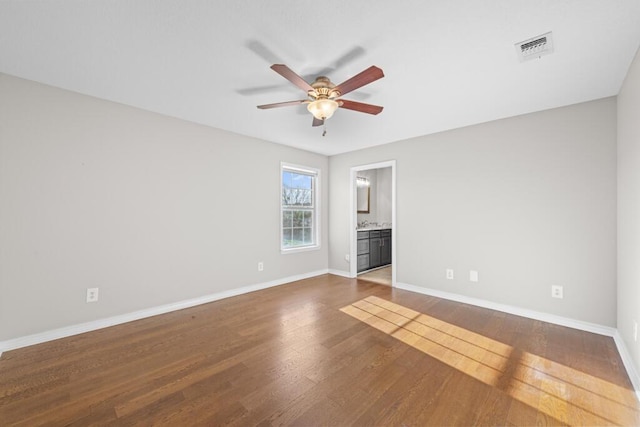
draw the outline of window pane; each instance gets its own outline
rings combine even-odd
[[[296,195],[296,190],[291,188],[287,188],[283,187],[282,194],[283,192],[283,205],[290,206],[295,205]]]
[[[305,211],[304,213],[303,226],[306,227],[311,227],[312,225],[312,212],[310,211]]]
[[[282,226],[285,227],[292,227],[293,222],[293,213],[290,211],[286,210],[284,211],[283,212],[283,221]]]
[[[308,175],[300,175],[298,180],[298,184],[299,188],[310,189],[311,189],[312,177]]]
[[[303,229],[301,228],[295,228],[293,229],[292,238],[292,246],[299,246],[303,244],[304,243],[303,238]]]
[[[283,187],[290,188],[292,187],[292,173],[287,171],[283,171],[282,179],[283,183]]]
[[[303,231],[304,238],[304,242],[305,244],[309,244],[313,243],[312,229],[310,228],[304,228]]]
[[[291,187],[299,189],[311,189],[311,185],[312,177],[309,175],[299,173],[295,173],[291,172]]]
[[[290,190],[289,204],[292,205],[297,206],[301,206],[302,204],[302,194],[300,189],[294,188]]]
[[[286,247],[291,247],[292,245],[292,231],[289,227],[288,229],[283,229],[282,232],[282,238],[283,246]]]
[[[296,206],[313,207],[313,191],[309,190],[294,188],[283,188],[283,205],[288,206]]]
[[[303,225],[303,220],[305,212],[301,211],[297,210],[299,211],[293,211],[293,227],[302,227]]]
[[[301,191],[301,195],[300,199],[303,206],[311,206],[312,204],[312,191],[310,190],[299,190]]]

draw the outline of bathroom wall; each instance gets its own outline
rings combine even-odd
[[[368,223],[389,224],[392,222],[392,169],[388,167],[378,169],[366,170],[358,172],[358,176],[364,177],[368,179],[370,184],[370,212],[367,214],[358,214],[358,223],[362,223],[365,219]]]

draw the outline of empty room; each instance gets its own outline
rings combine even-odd
[[[640,425],[640,52],[640,4],[637,0],[447,1],[214,1],[0,0],[0,426],[169,425],[423,426],[428,425]]]

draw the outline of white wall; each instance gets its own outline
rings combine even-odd
[[[397,184],[396,265],[398,282],[467,296],[607,326],[616,325],[616,100],[610,98],[492,122],[330,157],[330,239],[329,268],[348,272],[344,257],[349,251],[349,172],[350,167],[395,159]],[[551,285],[564,285],[565,299],[551,299]],[[469,269],[479,270],[480,283],[468,282]],[[456,279],[450,282],[445,279],[446,268],[455,269]]]
[[[639,52],[631,66],[617,99],[618,115],[618,268],[618,302],[617,327],[634,361],[636,369],[640,373],[640,346],[633,336],[633,321],[640,322],[640,122],[640,54]]]
[[[378,210],[377,221],[379,223],[392,223],[392,167],[382,168],[376,169],[377,181],[376,194],[377,212]]]
[[[327,269],[327,157],[182,121],[0,74],[0,341],[264,282]],[[323,200],[321,250],[281,256],[279,248],[279,169],[281,161],[315,167],[321,170]],[[88,287],[100,288],[100,302],[87,305],[85,295]],[[258,261],[264,261],[265,271],[257,272]]]
[[[616,325],[616,100],[611,98],[425,136],[330,158],[174,119],[0,74],[0,341],[60,327],[327,268],[348,272],[344,255],[349,253],[350,167],[397,159],[397,281],[610,326]],[[621,206],[626,208],[619,218],[621,240],[619,326],[637,361],[638,349],[629,345],[629,316],[638,313],[638,147],[638,62],[637,58],[619,98],[619,147]],[[321,168],[323,187],[322,250],[282,256],[279,251],[278,202],[280,161]],[[100,287],[100,302],[93,304],[84,303],[86,287]],[[565,285],[565,300],[556,300],[549,297],[551,284]],[[480,283],[472,284],[462,279],[469,268],[480,271]],[[456,281],[444,280],[444,269],[455,268]],[[262,274],[255,267],[259,260],[266,264]]]

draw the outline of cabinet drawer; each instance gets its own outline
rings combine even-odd
[[[380,237],[380,235],[381,231],[379,230],[369,231],[370,235],[368,236],[371,238],[375,238]]]
[[[369,268],[369,254],[366,254],[362,255],[358,255],[357,260],[357,270],[358,272],[366,270]]]
[[[391,230],[381,230],[381,236],[383,237],[387,237],[391,236]]]
[[[358,240],[357,245],[357,253],[358,255],[367,254],[369,253],[369,249],[370,247],[369,243],[369,239],[365,239],[367,240]]]
[[[358,231],[357,234],[357,239],[359,240],[364,239],[368,239],[369,237],[369,231]]]

